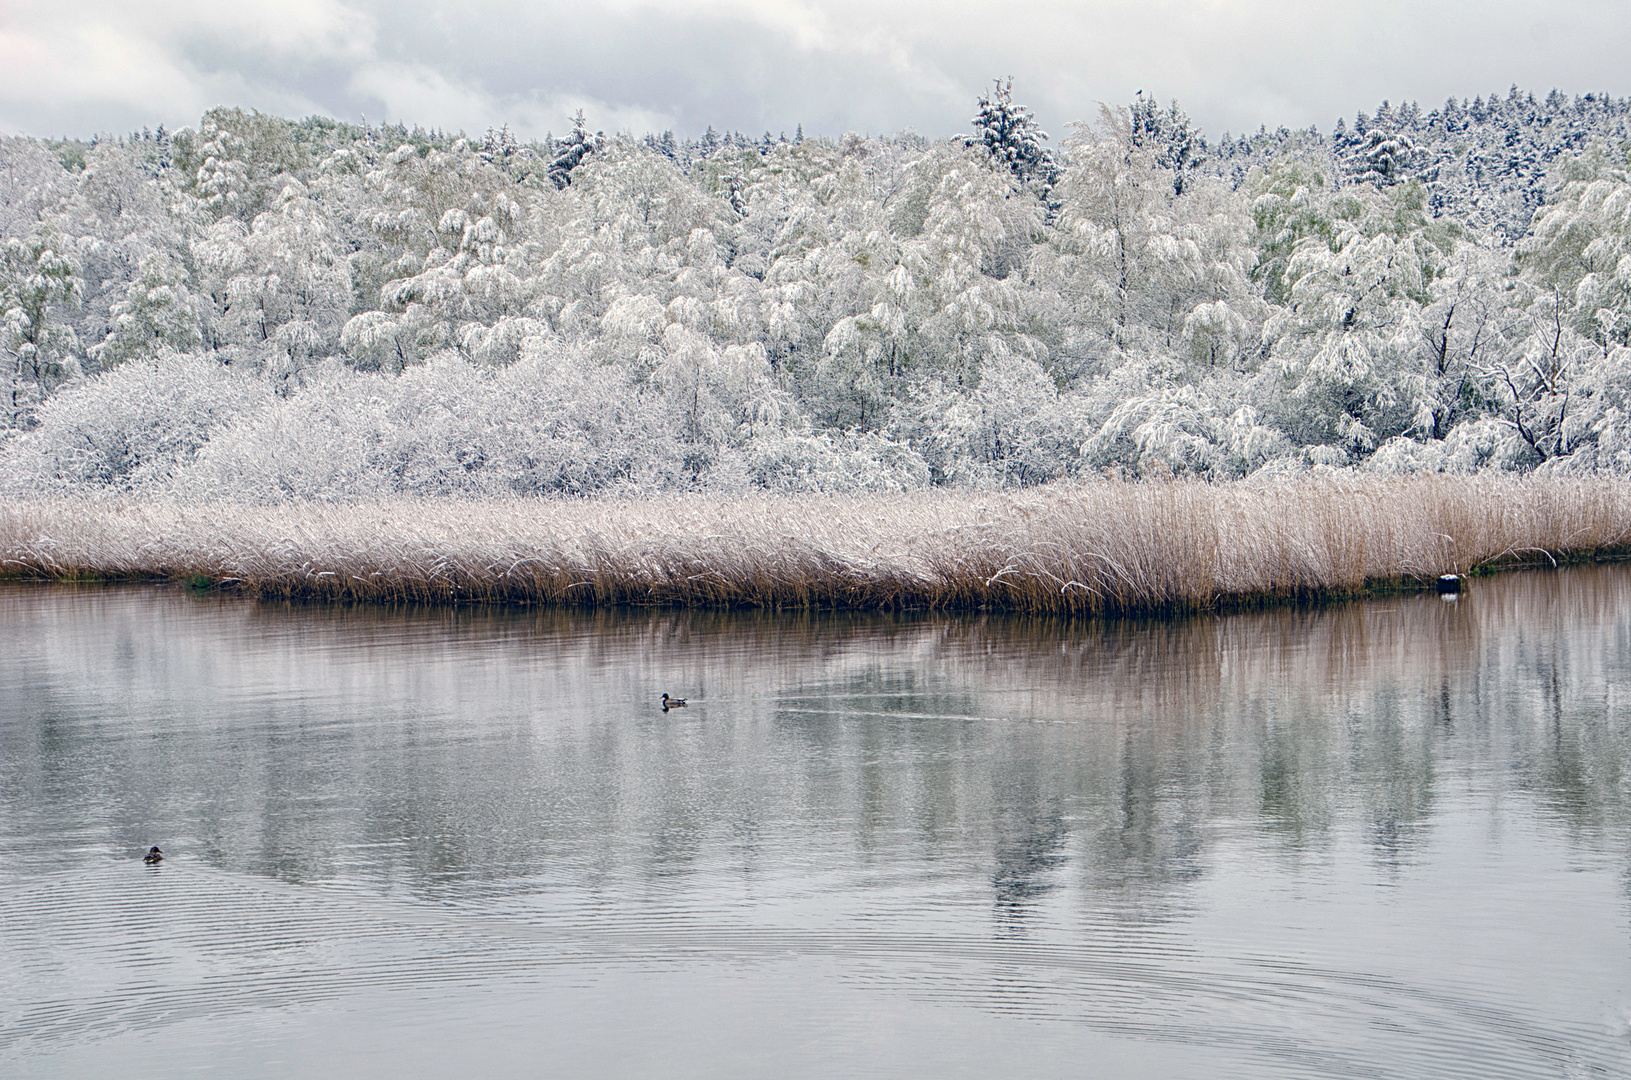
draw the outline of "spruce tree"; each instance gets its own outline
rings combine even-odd
[[[563,189],[570,184],[570,174],[588,154],[599,148],[604,138],[603,133],[598,132],[591,136],[587,131],[584,113],[580,110],[575,114],[573,130],[561,141],[559,152],[549,167],[548,176],[557,189]]]
[[[1038,126],[1029,109],[1012,103],[1012,81],[1010,77],[1006,82],[996,79],[994,92],[978,99],[979,112],[972,120],[975,132],[960,137],[966,146],[980,149],[996,168],[1009,170],[1022,188],[1031,189],[1044,204],[1050,217],[1060,208],[1052,193],[1062,174],[1053,153],[1042,145],[1049,137]]]
[[[1156,165],[1172,171],[1174,194],[1182,196],[1190,178],[1208,159],[1206,141],[1174,100],[1165,112],[1154,99],[1141,97],[1130,110],[1133,144],[1151,152]]]

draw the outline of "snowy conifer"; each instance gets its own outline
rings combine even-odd
[[[1348,170],[1354,182],[1371,184],[1380,188],[1400,183],[1411,177],[1421,161],[1422,156],[1409,136],[1375,125],[1366,133],[1365,140],[1349,159]],[[1386,112],[1386,102],[1379,117]]]
[[[971,121],[975,126],[973,134],[959,136],[964,145],[978,149],[996,168],[1010,172],[1021,186],[1034,192],[1051,214],[1058,210],[1052,192],[1060,177],[1060,170],[1053,153],[1042,145],[1049,137],[1039,127],[1029,109],[1012,103],[1012,78],[1005,81],[996,79],[993,93],[978,98],[978,113]]]
[[[579,110],[573,118],[573,130],[560,142],[558,153],[548,168],[548,176],[557,189],[563,189],[571,183],[571,173],[587,155],[599,148],[604,140],[604,134],[598,131],[592,135],[588,133],[583,112]]]
[[[1164,112],[1153,98],[1140,98],[1130,110],[1133,144],[1148,149],[1157,165],[1171,171],[1174,195],[1182,195],[1191,178],[1208,159],[1208,150],[1204,139],[1174,100]]]

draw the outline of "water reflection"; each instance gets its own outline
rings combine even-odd
[[[138,844],[184,800],[200,857],[298,882],[372,869],[419,883],[527,877],[547,858],[569,856],[587,867],[664,879],[683,874],[726,838],[745,849],[774,820],[816,821],[860,851],[986,852],[996,910],[1011,914],[1047,891],[1074,838],[1095,888],[1160,898],[1200,870],[1209,822],[1251,820],[1262,842],[1292,853],[1328,847],[1340,822],[1358,819],[1379,865],[1398,863],[1430,822],[1441,771],[1502,764],[1499,780],[1528,793],[1580,839],[1622,837],[1627,824],[1624,612],[1620,571],[1515,577],[1453,606],[1416,598],[1321,611],[1285,611],[1167,624],[1097,626],[988,616],[961,620],[672,612],[407,610],[254,605],[160,593],[5,591],[5,625],[28,635],[6,647],[5,782],[17,840],[54,846],[105,821],[116,844]],[[665,717],[650,706],[664,687],[689,692],[691,709]]]
[[[1230,1048],[1221,1057],[1140,1049],[1130,1067],[1183,1075],[1408,1074],[1409,1054],[1445,1047],[1451,1030],[1484,1047],[1445,1054],[1483,1069],[1557,1061],[1558,1048],[1530,1031],[1572,1023],[1567,1052],[1592,1065],[1624,1063],[1631,995],[1623,963],[1631,817],[1631,610],[1625,569],[1585,568],[1487,581],[1453,605],[1430,597],[1171,622],[1097,624],[1017,617],[371,608],[259,604],[159,590],[0,588],[0,838],[14,860],[0,875],[13,947],[54,926],[48,907],[15,897],[71,894],[79,925],[91,925],[116,861],[161,843],[176,872],[213,873],[224,897],[264,880],[298,909],[286,935],[309,972],[332,970],[304,941],[334,927],[351,961],[413,986],[425,970],[378,943],[418,917],[379,907],[331,909],[334,896],[444,913],[417,956],[459,940],[475,985],[538,961],[538,932],[608,981],[628,956],[777,971],[775,956],[826,957],[846,986],[906,988],[910,1001],[1081,1023],[1106,1040]],[[1514,934],[1560,895],[1577,896],[1572,939],[1532,941],[1498,957],[1474,934]],[[10,1004],[96,996],[38,949]],[[48,1028],[0,1027],[0,1057],[26,1043],[52,1062]],[[847,1011],[772,1018],[816,1040]],[[220,920],[194,883],[186,898],[195,928]],[[764,999],[813,993],[804,967]],[[1392,1031],[1393,1009],[1451,1017]],[[1085,1034],[1042,1038],[1069,1060]],[[1553,964],[1566,990],[1531,1001]],[[655,704],[664,690],[692,700],[665,716]],[[356,990],[333,968],[336,1000]]]

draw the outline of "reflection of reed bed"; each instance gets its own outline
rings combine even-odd
[[[1597,557],[1631,553],[1631,483],[1607,479],[1433,477],[1383,480],[1315,480],[1269,484],[1100,483],[1007,493],[929,492],[887,496],[751,497],[687,496],[656,501],[441,501],[263,506],[132,501],[23,501],[0,504],[0,557],[9,576],[166,578],[230,585],[257,595],[377,601],[876,607],[995,608],[1083,614],[1203,610],[1275,599],[1354,595],[1504,563]]]

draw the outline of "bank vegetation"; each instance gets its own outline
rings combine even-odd
[[[725,497],[697,494],[651,499],[457,501],[429,500],[261,505],[110,498],[13,500],[0,503],[0,573],[11,579],[170,581],[261,597],[371,602],[727,606],[776,608],[989,609],[1084,615],[1191,612],[1427,587],[1442,573],[1477,574],[1506,565],[1617,558],[1631,552],[1631,483],[1620,479],[1493,475],[1378,479],[1348,476],[1271,482],[1100,482],[989,492],[931,490],[889,494]]]

